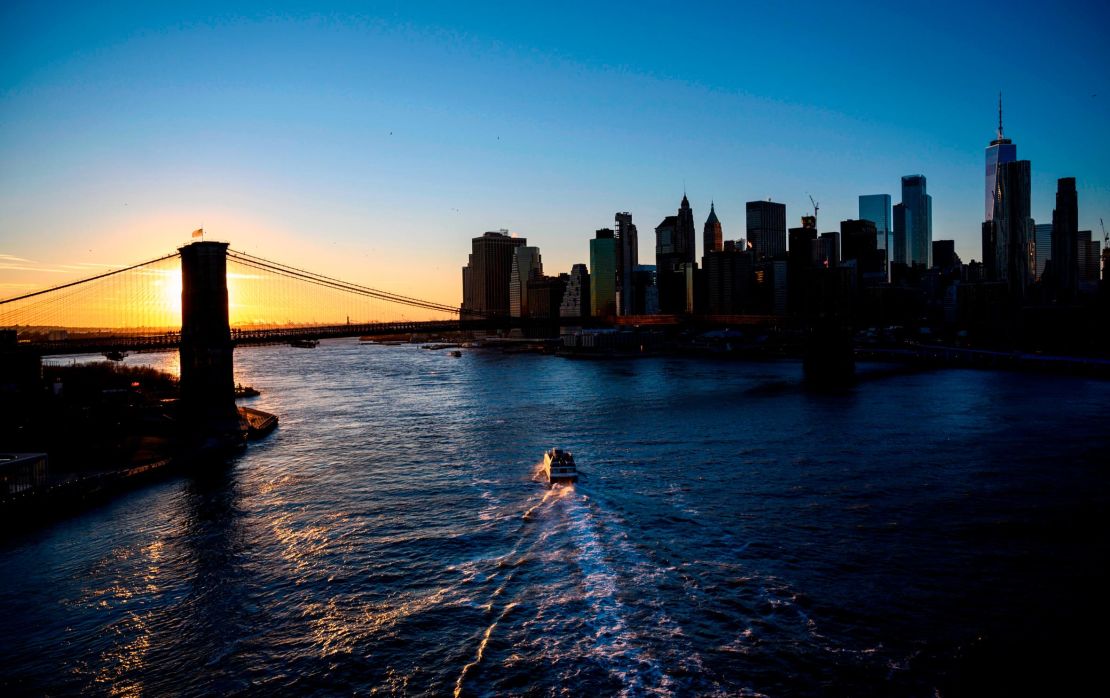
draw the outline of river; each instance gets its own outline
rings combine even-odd
[[[338,339],[311,349],[260,347],[236,352],[237,379],[263,392],[246,403],[280,415],[279,429],[216,472],[165,480],[35,530],[0,537],[0,688],[7,694],[213,695],[963,695],[1056,688],[1098,673],[1092,662],[1106,655],[1110,383],[1079,378],[962,370],[886,374],[863,365],[864,381],[840,394],[807,391],[797,362],[741,362],[662,357],[604,362],[465,349],[461,359],[411,346],[365,346]],[[549,490],[535,478],[543,451],[555,444],[573,451],[584,477],[577,485]],[[175,354],[129,356],[127,360],[176,369]]]

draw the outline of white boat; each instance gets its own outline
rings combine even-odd
[[[544,453],[543,472],[549,484],[554,484],[560,482],[577,482],[578,476],[575,462],[571,453],[557,448],[553,448]]]

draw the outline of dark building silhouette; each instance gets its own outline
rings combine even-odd
[[[684,194],[677,216],[667,216],[656,228],[656,256],[657,278],[660,312],[667,314],[677,314],[690,312],[693,304],[694,275],[696,270],[694,259],[696,241],[692,210]]]
[[[902,186],[903,226],[905,245],[906,263],[922,265],[926,267],[931,266],[932,215],[932,198],[927,194],[926,179],[924,175],[909,175],[901,177]],[[897,214],[895,223],[897,227]]]
[[[617,248],[617,281],[618,311],[620,315],[630,315],[642,312],[642,308],[637,308],[635,304],[635,292],[633,288],[633,276],[638,264],[638,235],[636,226],[632,222],[632,215],[627,212],[617,212],[615,216],[615,237],[618,241]]]
[[[786,252],[786,208],[784,204],[767,201],[746,202],[746,222],[747,240],[752,244],[752,251],[756,262],[773,258]]]
[[[586,264],[574,264],[568,278],[560,308],[560,317],[571,318],[581,318],[590,316],[591,309],[590,277]]]
[[[788,300],[788,312],[793,315],[806,315],[807,287],[813,265],[813,250],[817,239],[816,216],[802,216],[802,227],[789,229],[789,249],[787,254]]]
[[[1056,206],[1053,212],[1052,251],[1049,266],[1057,300],[1061,302],[1071,302],[1075,297],[1078,287],[1078,212],[1077,195],[1075,177],[1059,178],[1056,196]]]
[[[696,233],[693,212],[686,195],[684,194],[676,219],[676,243],[684,256],[683,261],[689,263],[696,263]]]
[[[998,166],[996,185],[995,209],[993,219],[983,223],[984,262],[989,281],[1006,281],[1015,297],[1022,298],[1033,279],[1035,266],[1035,253],[1033,229],[1033,222],[1030,216],[1030,161],[1024,160],[1004,163]]]
[[[990,221],[994,219],[996,209],[998,189],[997,185],[998,175],[998,169],[1001,165],[1018,160],[1016,146],[1011,140],[1004,137],[1002,122],[1002,102],[1000,93],[999,98],[998,119],[998,127],[996,137],[986,149],[985,190],[985,221]]]
[[[751,252],[746,249],[740,249],[733,243],[726,249],[708,252],[703,258],[705,285],[705,311],[710,314],[739,314],[747,311],[753,270],[753,260]]]
[[[617,315],[617,276],[618,248],[613,229],[597,229],[594,239],[590,241],[590,274],[591,314],[596,317],[608,317]]]
[[[511,237],[506,230],[489,232],[472,239],[472,249],[468,263],[462,270],[463,282],[463,312],[470,311],[481,314],[493,314],[508,315],[510,310],[510,282],[515,248],[526,245],[526,239]]]
[[[847,260],[856,260],[856,266],[859,274],[879,275],[884,273],[882,257],[878,247],[878,237],[875,223],[869,220],[849,220],[840,222],[840,230],[842,249],[842,259]]]
[[[872,221],[876,226],[877,248],[881,253],[884,273],[889,276],[889,265],[891,257],[892,247],[891,213],[892,209],[890,195],[885,194],[859,195],[859,219]]]
[[[1101,243],[1096,239],[1092,239],[1092,231],[1078,231],[1077,250],[1077,275],[1078,289],[1084,293],[1092,293],[1097,290],[1097,286],[1100,279],[1101,251]]]
[[[893,206],[892,225],[892,249],[891,264],[908,265],[907,239],[906,217],[904,204],[900,203]]]
[[[932,246],[932,252],[934,267],[945,270],[959,270],[963,263],[955,251],[955,244],[953,240],[935,240]]]
[[[563,274],[557,277],[542,276],[529,281],[527,285],[527,300],[528,316],[539,319],[548,319],[560,317],[560,308],[565,289],[569,279],[569,275]]]
[[[543,276],[542,261],[538,247],[526,246],[519,246],[514,251],[510,279],[510,316],[515,317],[527,317],[531,316],[528,305],[528,283]]]
[[[840,235],[836,232],[827,232],[820,234],[813,244],[812,262],[814,267],[833,268],[838,267],[840,260]]]
[[[634,304],[638,314],[656,314],[660,313],[657,280],[656,265],[638,265],[633,274],[633,291],[635,295]]]
[[[703,228],[703,254],[719,251],[723,250],[723,228],[716,214],[713,202],[711,202],[711,210]]]

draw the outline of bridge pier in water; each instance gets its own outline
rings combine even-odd
[[[227,243],[203,241],[179,247],[182,273],[182,320],[180,340],[180,405],[182,421],[196,434],[206,439],[241,441],[246,431],[234,400],[234,347],[230,334],[227,280]]]

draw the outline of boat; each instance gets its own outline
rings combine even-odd
[[[104,353],[104,356],[111,361],[117,362],[121,361],[128,356],[127,352],[115,350],[111,350]]]
[[[306,339],[295,339],[290,342],[291,346],[299,348],[315,348],[319,344],[319,340],[308,338]]]
[[[454,350],[450,352],[450,355],[457,358],[462,356],[462,352],[458,350]]]
[[[557,448],[553,448],[544,453],[543,466],[543,472],[549,484],[553,485],[560,482],[577,482],[578,476],[575,462],[572,453]]]

